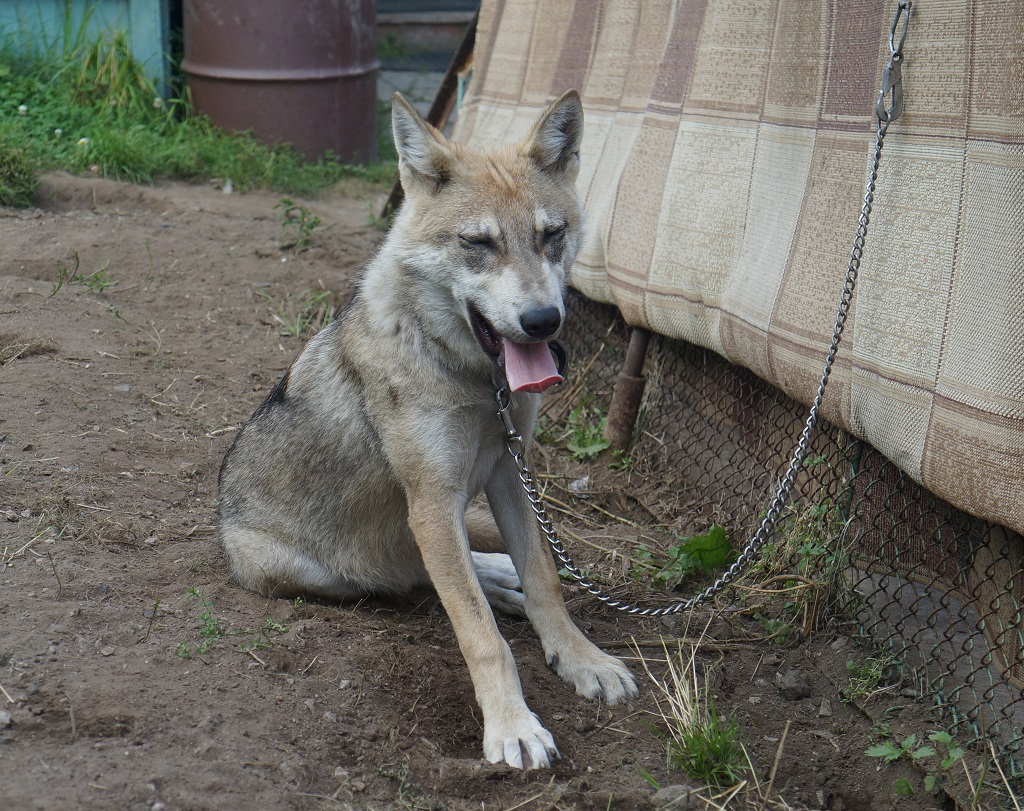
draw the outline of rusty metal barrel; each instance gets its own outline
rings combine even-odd
[[[184,54],[182,65],[195,110],[207,115],[214,124],[229,131],[251,131],[259,141],[269,144],[289,142],[308,159],[316,159],[329,150],[344,162],[365,163],[376,158],[377,134],[376,81],[379,64],[376,53],[376,28],[374,0],[183,0]]]

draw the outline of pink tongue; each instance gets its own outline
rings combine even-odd
[[[511,392],[523,391],[538,393],[543,391],[550,386],[563,380],[554,363],[551,351],[545,342],[526,344],[517,344],[503,338],[501,342],[505,373]]]

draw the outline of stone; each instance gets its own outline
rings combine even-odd
[[[778,683],[778,690],[783,699],[790,701],[794,701],[810,697],[812,693],[811,684],[806,674],[799,670],[795,669],[790,669],[781,677]]]
[[[650,797],[650,802],[655,809],[664,809],[668,811],[687,811],[701,807],[697,788],[684,784],[677,784],[661,788]]]

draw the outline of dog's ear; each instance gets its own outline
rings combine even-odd
[[[584,115],[580,98],[576,90],[570,89],[553,102],[537,122],[524,145],[524,151],[544,171],[555,174],[575,174],[579,166],[579,153],[583,130]]]
[[[395,92],[392,98],[392,127],[403,187],[408,193],[414,185],[421,185],[434,192],[451,178],[452,153],[442,133],[423,119],[401,93]]]

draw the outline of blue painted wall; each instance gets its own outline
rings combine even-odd
[[[0,0],[0,41],[7,47],[38,53],[53,49],[60,53],[64,46],[64,28],[67,20],[73,37],[82,27],[84,19],[87,23],[86,31],[92,36],[105,30],[121,29],[126,32],[134,55],[143,65],[151,77],[165,94],[170,73],[167,56],[169,49],[169,23],[168,0]]]

